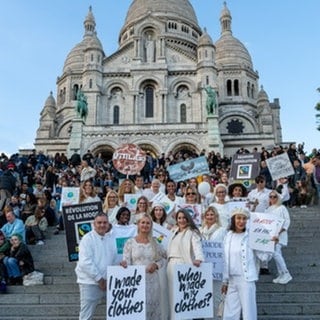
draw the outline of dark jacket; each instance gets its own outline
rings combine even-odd
[[[4,189],[11,193],[12,194],[14,193],[16,186],[16,180],[14,176],[11,172],[10,170],[6,170],[0,178],[0,189]]]
[[[33,258],[30,251],[25,243],[21,242],[19,246],[15,249],[11,249],[10,253],[10,257],[13,257],[17,259],[19,264],[20,270],[23,276],[30,273],[34,271],[34,265]],[[20,265],[19,261],[23,261],[24,265]]]

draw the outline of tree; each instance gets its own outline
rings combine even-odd
[[[316,120],[317,124],[317,130],[319,130],[320,132],[320,102],[318,102],[315,107],[316,112],[317,111],[316,116],[317,122]],[[316,90],[319,92],[320,92],[320,87]]]

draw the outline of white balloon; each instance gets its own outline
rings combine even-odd
[[[198,190],[201,195],[203,196],[207,195],[210,191],[210,184],[207,182],[201,182],[198,186]]]

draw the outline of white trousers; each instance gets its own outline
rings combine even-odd
[[[229,283],[228,288],[225,300],[223,320],[240,320],[241,311],[242,309],[242,318],[245,320],[257,320],[256,292],[256,286],[254,281],[247,282],[242,276],[234,276],[229,278]]]
[[[275,246],[275,250],[273,254],[273,257],[275,261],[278,273],[280,275],[284,273],[288,272],[288,270],[284,259],[282,253],[282,245],[278,243]]]
[[[93,319],[93,316],[95,312],[97,306],[100,302],[102,298],[106,297],[106,291],[102,291],[99,287],[98,285],[80,284],[79,283],[80,293],[80,309],[79,320],[89,320]]]

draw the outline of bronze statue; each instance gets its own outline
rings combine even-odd
[[[80,88],[77,93],[77,104],[76,108],[77,112],[81,118],[82,119],[85,121],[87,117],[88,113],[88,107],[87,98],[81,90]]]
[[[210,86],[208,86],[203,88],[206,92],[207,94],[206,107],[208,115],[211,115],[216,114],[217,110],[217,106],[216,93],[212,87]]]

